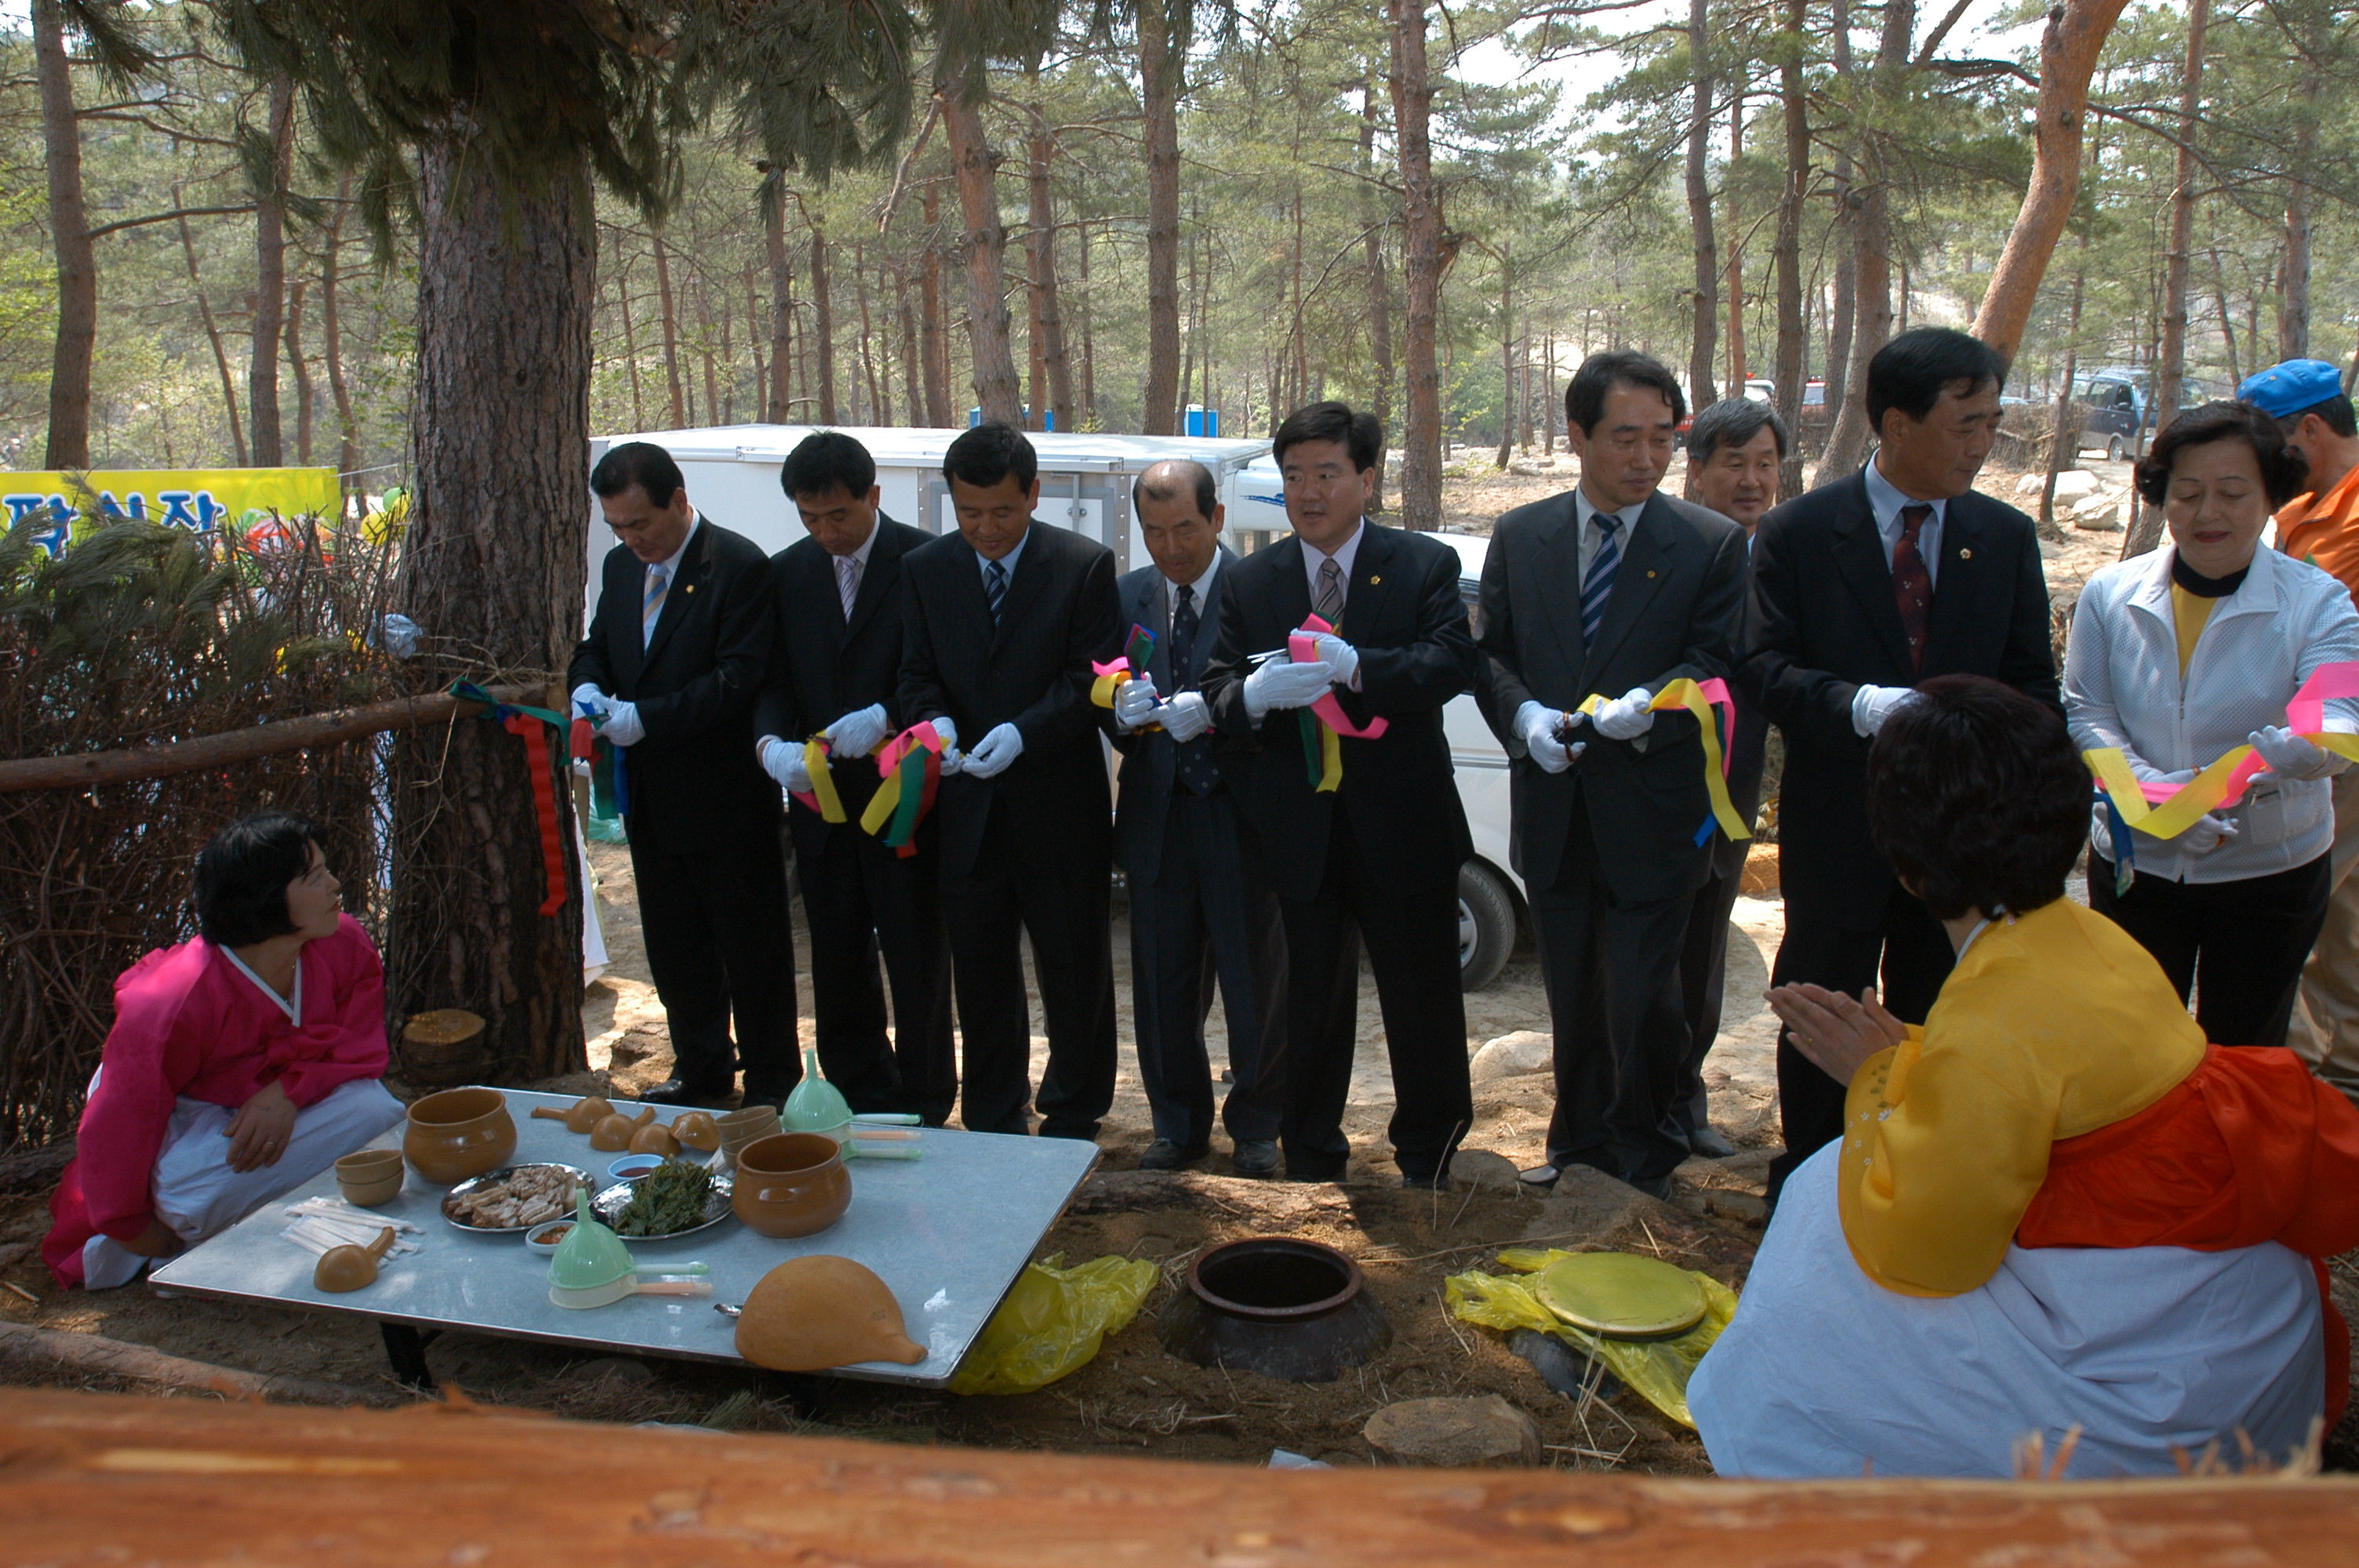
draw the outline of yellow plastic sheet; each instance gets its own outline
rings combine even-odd
[[[951,1390],[962,1395],[1027,1393],[1046,1386],[1085,1366],[1098,1352],[1104,1337],[1127,1326],[1159,1280],[1160,1271],[1153,1261],[1107,1255],[1067,1271],[1060,1253],[1027,1267],[951,1380]]]
[[[1571,1252],[1512,1249],[1500,1252],[1497,1261],[1518,1273],[1511,1277],[1468,1271],[1445,1280],[1446,1299],[1453,1314],[1462,1320],[1506,1331],[1525,1327],[1553,1336],[1601,1364],[1669,1417],[1693,1429],[1685,1392],[1692,1371],[1734,1314],[1738,1294],[1705,1273],[1690,1271],[1706,1293],[1706,1315],[1697,1326],[1679,1337],[1646,1342],[1604,1339],[1564,1323],[1538,1300],[1531,1277]]]

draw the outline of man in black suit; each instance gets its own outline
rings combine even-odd
[[[799,1077],[792,949],[777,790],[755,762],[751,712],[770,660],[775,622],[768,560],[754,544],[697,514],[678,466],[663,448],[636,441],[612,448],[592,470],[591,486],[619,544],[604,559],[597,612],[568,670],[574,701],[592,709],[603,734],[621,750],[628,838],[649,966],[668,1018],[676,1076],[640,1097],[658,1104],[726,1105],[741,1060],[745,1100],[780,1104]]]
[[[1459,984],[1457,873],[1472,849],[1442,724],[1444,705],[1473,684],[1477,657],[1458,589],[1458,556],[1431,539],[1364,522],[1382,456],[1381,426],[1331,401],[1290,414],[1273,439],[1293,535],[1244,559],[1225,576],[1216,652],[1204,677],[1223,774],[1239,792],[1251,833],[1245,853],[1263,866],[1278,892],[1289,960],[1287,1112],[1281,1134],[1288,1174],[1296,1180],[1341,1180],[1351,1149],[1340,1125],[1350,1088],[1363,937],[1378,989],[1396,1098],[1388,1132],[1405,1184],[1440,1189],[1472,1115],[1463,1004]],[[1380,737],[1338,739],[1341,781],[1323,791],[1322,745],[1312,706],[1332,694],[1345,729],[1386,728]],[[1316,635],[1316,657],[1289,663],[1288,640],[1315,613],[1334,631]]]
[[[1092,1139],[1111,1102],[1117,1063],[1110,946],[1111,814],[1103,742],[1090,699],[1093,663],[1119,651],[1113,554],[1087,537],[1032,521],[1039,492],[1035,451],[1019,431],[987,422],[955,439],[943,459],[960,533],[937,538],[905,557],[905,650],[898,687],[900,715],[909,724],[931,720],[950,745],[971,736],[972,749],[946,762],[937,804],[942,897],[950,931],[964,1059],[962,1121],[969,1130],[1020,1134],[1029,1130],[1029,1030],[1019,935],[1028,934],[1049,1046],[1038,1098],[1044,1135]]]
[[[824,430],[804,438],[781,466],[781,482],[809,535],[772,558],[778,636],[771,675],[754,710],[757,753],[766,771],[793,795],[810,795],[804,741],[824,729],[831,747],[827,771],[843,818],[833,823],[799,798],[787,808],[810,933],[818,1054],[826,1075],[857,1111],[911,1111],[936,1127],[946,1121],[956,1098],[951,957],[937,887],[938,833],[930,820],[917,829],[917,857],[904,857],[859,824],[882,779],[870,758],[895,731],[903,635],[902,561],[929,535],[882,514],[873,458],[856,439]],[[893,1035],[890,1041],[879,957],[891,984]]]
[[[1267,1175],[1278,1169],[1287,1000],[1286,947],[1277,901],[1257,862],[1242,851],[1236,797],[1207,733],[1211,712],[1199,686],[1214,642],[1225,580],[1239,562],[1218,540],[1224,516],[1211,470],[1184,459],[1155,463],[1133,485],[1134,509],[1152,562],[1118,581],[1124,623],[1146,627],[1157,637],[1149,671],[1120,689],[1110,724],[1123,754],[1114,856],[1128,876],[1134,996],[1141,1079],[1152,1110],[1155,1139],[1139,1161],[1141,1169],[1177,1169],[1206,1155],[1213,1117],[1213,1091],[1203,1027],[1215,972],[1226,1010],[1231,1087],[1221,1108],[1238,1174]]]
[[[1652,713],[1650,700],[1673,680],[1726,677],[1743,598],[1744,535],[1723,516],[1659,492],[1685,402],[1675,376],[1649,357],[1628,351],[1591,355],[1566,390],[1568,439],[1581,460],[1579,488],[1502,516],[1484,564],[1482,591],[1484,714],[1512,756],[1513,860],[1530,899],[1555,1031],[1556,1097],[1543,1165],[1524,1173],[1527,1183],[1550,1186],[1565,1165],[1588,1164],[1660,1196],[1690,1149],[1675,1115],[1690,1039],[1680,993],[1681,946],[1690,908],[1712,865],[1706,835],[1720,833],[1703,775],[1705,754],[1698,721],[1684,713]],[[1592,718],[1578,711],[1590,695],[1607,698]]]
[[[1868,835],[1864,763],[1875,731],[1923,677],[1980,674],[2059,707],[2049,600],[2032,520],[1970,487],[1994,443],[2006,361],[1986,344],[1954,330],[1926,328],[1897,336],[1870,362],[1865,406],[1881,445],[1867,468],[1776,508],[1762,520],[1753,549],[1753,589],[1739,678],[1744,694],[1786,737],[1779,813],[1781,877],[1787,920],[1772,984],[1810,983],[1856,995],[1882,979],[1883,1004],[1904,1022],[1922,1022],[1954,960],[1950,942],[1918,898],[1901,888]],[[1772,1202],[1794,1167],[1840,1133],[1845,1091],[1781,1035],[1777,1061],[1786,1150],[1769,1172]]]
[[[1727,1158],[1735,1151],[1711,1125],[1701,1066],[1721,1029],[1730,923],[1751,843],[1721,834],[1711,840],[1711,871],[1691,906],[1680,958],[1682,1008],[1691,1037],[1676,1100],[1675,1123],[1684,1129],[1691,1152],[1709,1158]],[[1690,427],[1685,454],[1699,503],[1737,524],[1749,542],[1762,516],[1775,503],[1788,439],[1785,426],[1771,405],[1736,396],[1699,411]],[[1738,700],[1728,755],[1727,784],[1733,806],[1750,827],[1758,810],[1768,725],[1753,705]]]

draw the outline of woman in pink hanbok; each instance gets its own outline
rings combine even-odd
[[[203,1240],[372,1140],[402,1118],[402,1107],[380,1084],[388,1061],[382,960],[364,929],[341,911],[338,881],[327,866],[314,826],[294,816],[250,816],[218,832],[197,859],[195,901],[200,936],[144,957],[116,981],[116,1015],[80,1123],[77,1152],[53,1198],[43,1257],[61,1284],[104,1288],[126,1284],[149,1264]]]

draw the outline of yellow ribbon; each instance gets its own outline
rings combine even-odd
[[[1319,727],[1321,774],[1313,793],[1332,793],[1339,784],[1343,773],[1339,741],[1336,730],[1321,721]]]
[[[2242,797],[2245,784],[2262,769],[2252,746],[2237,745],[2158,802],[2150,799],[2119,748],[2097,748],[2082,753],[2124,825],[2153,838],[2168,839],[2182,833],[2202,816]],[[2317,730],[2301,736],[2320,748],[2359,762],[2359,735]]]
[[[1735,809],[1724,778],[1722,749],[1712,710],[1715,701],[1728,703],[1725,682],[1716,679],[1701,685],[1683,676],[1669,683],[1649,701],[1648,711],[1683,710],[1693,716],[1699,724],[1705,762],[1705,783],[1712,813],[1721,828],[1733,842],[1750,839],[1750,828]],[[1607,699],[1594,693],[1581,704],[1578,711],[1593,717]]]
[[[804,749],[804,762],[810,786],[810,795],[824,822],[840,825],[849,819],[832,782],[829,761],[831,750],[828,733],[823,730],[807,739]]]

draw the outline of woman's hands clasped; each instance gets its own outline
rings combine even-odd
[[[1875,1054],[1906,1039],[1907,1028],[1881,1006],[1873,989],[1864,989],[1858,999],[1808,983],[1772,988],[1764,998],[1788,1028],[1788,1036],[1801,1054],[1839,1083],[1848,1084],[1863,1064]]]

